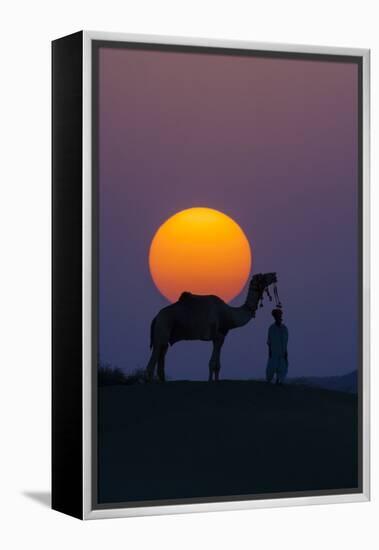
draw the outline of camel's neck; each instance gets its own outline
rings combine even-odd
[[[255,315],[261,295],[261,293],[256,290],[250,285],[247,297],[245,302],[241,307],[232,307],[232,328],[235,328],[243,326],[249,322]]]
[[[246,300],[244,306],[249,309],[252,313],[253,318],[258,307],[259,301],[261,299],[262,293],[256,290],[253,286],[253,284],[250,284]]]
[[[230,328],[236,328],[241,327],[247,324],[254,316],[252,310],[250,309],[245,304],[239,307],[231,307],[231,315],[230,324],[231,324]]]

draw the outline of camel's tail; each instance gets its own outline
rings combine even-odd
[[[154,328],[156,320],[156,318],[154,318],[151,323],[150,332],[150,350],[153,346],[153,338]]]

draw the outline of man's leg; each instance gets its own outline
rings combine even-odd
[[[282,359],[280,363],[279,367],[277,371],[277,383],[281,385],[284,383],[287,374],[288,366],[287,361],[284,359]]]
[[[274,375],[274,371],[273,367],[271,363],[271,361],[269,361],[266,370],[266,381],[267,383],[271,383],[272,380]]]

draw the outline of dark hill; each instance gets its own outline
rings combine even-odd
[[[358,479],[357,395],[299,386],[269,386],[262,382],[248,381],[220,381],[219,383],[197,382],[171,382],[163,384],[124,386],[111,386],[99,388],[99,502],[146,501],[193,498],[222,500],[226,495],[262,495],[275,493],[333,491],[356,491]]]
[[[301,377],[289,379],[288,382],[294,384],[307,385],[337,391],[352,393],[357,393],[358,379],[357,371],[353,371],[347,374],[338,376],[320,377]]]

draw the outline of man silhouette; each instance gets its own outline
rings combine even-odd
[[[266,380],[269,384],[273,379],[274,375],[276,375],[276,384],[282,384],[286,377],[288,369],[288,354],[287,350],[288,338],[288,329],[282,322],[283,311],[277,308],[272,311],[275,322],[269,327],[267,343],[269,353],[269,357],[266,369]]]

